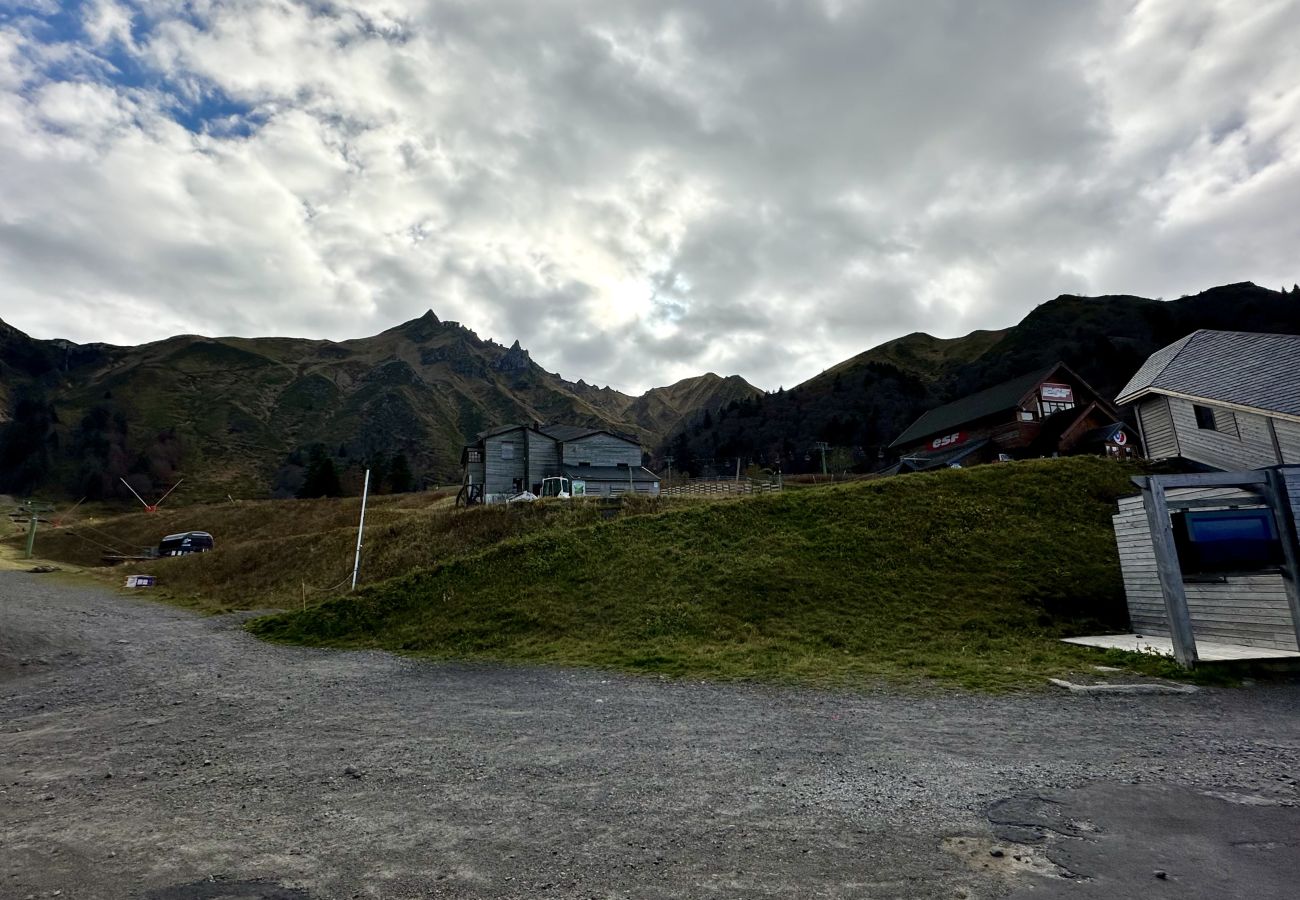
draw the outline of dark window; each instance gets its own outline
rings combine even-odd
[[[1193,408],[1198,429],[1207,430],[1215,430],[1216,426],[1214,410],[1208,407],[1200,405],[1194,405]]]

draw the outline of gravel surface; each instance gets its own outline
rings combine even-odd
[[[201,617],[167,606],[72,583],[61,576],[0,572],[0,897],[152,898],[545,897],[791,897],[948,898],[1094,896],[1078,889],[1110,885],[1108,896],[1194,896],[1192,855],[1252,885],[1250,897],[1267,897],[1300,853],[1300,684],[1277,684],[1167,696],[1083,695],[1059,691],[1003,696],[889,690],[859,694],[634,678],[594,671],[424,663],[380,653],[323,651],[265,645],[241,631],[238,617]],[[1214,825],[1202,841],[1158,843],[1173,815],[1141,818],[1160,805],[1197,809],[1193,820]],[[1250,842],[1232,839],[1250,825]]]

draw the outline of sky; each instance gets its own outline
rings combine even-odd
[[[186,0],[0,0],[0,318],[36,337],[133,344],[181,333],[349,338],[372,334],[430,310],[507,345],[516,339],[549,371],[634,392],[706,371],[742,375],[762,388],[789,387],[871,346],[916,330],[946,337],[1012,324],[1055,295],[1125,293],[1168,299],[1237,280],[1287,288],[1300,278],[1300,1],[1008,0],[1004,2],[859,0],[464,0]]]

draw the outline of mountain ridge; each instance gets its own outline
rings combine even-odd
[[[939,338],[917,331],[861,352],[792,387],[750,402],[739,401],[693,422],[655,450],[659,459],[673,458],[676,467],[698,475],[714,471],[734,471],[735,459],[788,473],[821,471],[819,441],[832,446],[829,468],[871,471],[890,460],[889,443],[923,411],[1058,362],[1065,362],[1105,396],[1113,396],[1150,353],[1199,328],[1300,333],[1300,287],[1276,292],[1245,281],[1166,301],[1122,294],[1093,297],[1061,295],[1036,306],[1015,325],[1003,329],[975,331],[957,338]]]
[[[506,348],[453,321],[442,321],[431,311],[371,336],[340,341],[280,337],[258,338],[177,335],[133,347],[33,338],[0,321],[0,479],[0,489],[112,497],[125,491],[117,485],[123,476],[143,493],[185,476],[195,499],[292,494],[301,483],[308,456],[324,451],[356,478],[364,465],[383,465],[399,454],[421,483],[458,479],[460,448],[476,431],[505,421],[558,422],[605,427],[634,434],[648,446],[664,439],[701,405],[720,406],[761,392],[741,379],[691,378],[635,396],[566,380],[538,366],[518,341]]]

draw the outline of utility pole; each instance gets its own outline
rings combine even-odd
[[[814,448],[820,450],[821,456],[822,473],[825,477],[827,473],[826,452],[828,448],[828,444],[822,440],[814,443]]]
[[[739,457],[737,457],[736,464],[736,472],[734,480],[738,483],[740,479],[741,465],[742,459]]]
[[[355,591],[358,575],[361,555],[364,524],[370,476],[370,469],[366,469],[365,475],[360,517],[351,585],[351,590]]]

